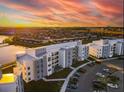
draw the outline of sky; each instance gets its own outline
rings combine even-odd
[[[0,0],[0,27],[50,27],[66,27],[71,26],[69,27],[79,26],[86,27],[112,26],[123,26],[123,0]]]

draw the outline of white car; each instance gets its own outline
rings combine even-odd
[[[104,77],[106,76],[101,73],[97,72],[96,75],[97,76],[105,78]]]
[[[117,88],[120,87],[116,84],[108,83],[107,86],[113,88]]]
[[[106,68],[106,70],[104,67],[103,71],[108,72],[109,72],[109,69]]]

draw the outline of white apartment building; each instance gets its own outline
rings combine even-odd
[[[26,49],[26,52],[21,54],[17,54],[17,62],[21,64],[22,66],[22,71],[23,79],[27,82],[34,80],[38,80],[44,77],[44,76],[48,76],[55,72],[56,71],[58,67],[64,68],[68,67],[72,65],[73,59],[76,59],[81,61],[87,58],[88,56],[88,47],[89,46],[85,47],[87,45],[82,45],[80,41],[73,41],[75,42],[70,42],[57,44],[45,46],[37,48],[34,48]]]
[[[81,61],[87,59],[89,56],[89,49],[88,45],[79,45],[78,48],[78,60]]]
[[[100,58],[105,58],[112,57],[116,55],[123,55],[124,53],[124,44],[123,39],[108,40],[107,39],[103,40],[93,41],[93,42],[88,44],[89,46],[89,54],[95,57]]]
[[[124,55],[124,39],[117,39],[115,40],[109,40],[109,43],[111,47],[110,55],[112,56],[117,55]]]
[[[17,73],[14,73],[2,74],[1,70],[0,73],[0,78],[1,76],[0,81],[0,92],[23,92],[24,90],[22,77],[21,72],[18,72],[17,71],[19,70],[15,69],[16,71]]]

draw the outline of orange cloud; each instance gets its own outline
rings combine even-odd
[[[122,20],[123,18],[123,0],[37,0],[37,3],[36,0],[0,0],[0,13],[1,11],[4,13],[9,14],[5,17],[11,18],[15,18],[12,20],[22,20],[26,21],[30,23],[31,22],[37,23],[43,25],[41,24],[47,23],[51,25],[51,23],[57,24],[60,25],[61,24],[65,25],[69,24],[73,26],[75,24],[82,25],[82,26],[86,25],[90,24],[88,25],[98,26],[98,24],[102,26],[113,25],[122,26],[123,24]],[[112,24],[111,20],[115,20]],[[2,9],[4,9],[5,8],[7,9],[3,11]]]

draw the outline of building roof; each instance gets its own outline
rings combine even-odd
[[[27,61],[34,61],[35,59],[35,58],[27,54],[24,54],[24,55],[18,58],[19,63],[20,62]]]
[[[75,42],[68,42],[56,44],[44,46],[35,48],[31,48],[31,50],[35,50],[45,48],[46,50],[46,52],[50,52],[55,51],[61,48],[66,47],[71,47],[69,46],[73,47],[77,45],[78,41],[73,41]],[[29,47],[29,49],[30,49],[30,48]]]
[[[112,45],[119,42],[122,43],[124,42],[124,39],[117,39],[113,40],[109,40],[109,43]]]
[[[3,74],[1,79],[0,80],[0,84],[12,83],[15,82],[15,78],[14,74],[10,73],[8,74]]]

